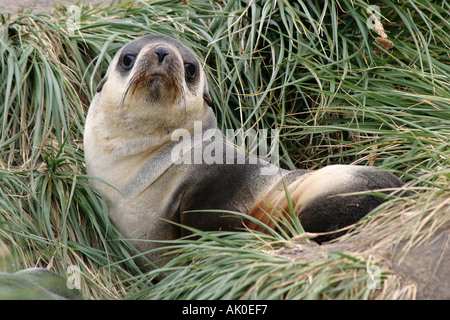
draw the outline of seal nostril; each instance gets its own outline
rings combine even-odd
[[[154,53],[158,56],[158,59],[159,63],[162,63],[165,57],[170,54],[169,49],[163,46],[159,46],[154,49]]]

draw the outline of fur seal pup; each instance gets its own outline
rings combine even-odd
[[[293,171],[281,170],[273,164],[247,155],[234,147],[217,128],[216,119],[211,108],[211,98],[205,73],[197,57],[186,46],[168,36],[148,35],[129,42],[117,52],[97,90],[89,109],[84,135],[85,161],[88,174],[99,179],[93,179],[94,186],[108,201],[110,218],[127,239],[131,239],[138,250],[143,252],[163,246],[159,241],[176,239],[184,235],[184,230],[169,221],[203,230],[235,230],[245,226],[257,230],[263,230],[259,222],[273,226],[291,207],[300,218],[303,228],[309,232],[327,232],[339,229],[356,222],[385,200],[370,194],[342,196],[342,194],[370,190],[399,188],[403,183],[392,174],[373,167],[335,165],[314,171],[299,170]],[[241,218],[209,211],[216,210],[250,213],[251,219],[244,222]],[[154,252],[147,255],[154,263],[160,258],[160,254]],[[290,196],[291,202],[287,201],[286,190]]]

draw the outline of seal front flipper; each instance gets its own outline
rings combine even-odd
[[[224,164],[205,164],[197,165],[193,165],[189,168],[190,174],[183,187],[186,190],[181,201],[180,208],[181,220],[182,224],[204,231],[224,231],[241,230],[245,227],[242,216],[234,215],[230,212],[248,213],[258,198],[263,179],[273,179],[270,177],[260,177],[261,165],[239,164]]]

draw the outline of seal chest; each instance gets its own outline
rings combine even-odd
[[[230,149],[230,144],[217,127],[216,120],[211,108],[211,98],[204,70],[194,53],[179,42],[167,36],[149,35],[133,40],[117,52],[97,90],[88,113],[85,131],[85,160],[88,174],[95,178],[92,183],[107,200],[111,219],[126,238],[132,239],[135,246],[144,253],[164,245],[161,241],[179,238],[185,231],[166,221],[171,221],[204,230],[234,230],[245,226],[256,230],[265,231],[259,224],[236,217],[230,218],[228,213],[220,214],[220,210],[246,213],[269,226],[286,215],[296,214],[307,232],[327,232],[341,228],[357,221],[384,200],[368,194],[346,196],[342,194],[382,189],[387,193],[402,186],[401,181],[389,173],[372,167],[348,166],[330,166],[313,172],[280,170],[276,165],[248,156],[232,146],[233,155],[214,153],[213,161],[203,159],[187,163],[179,159],[198,159],[197,155],[211,150]],[[291,195],[295,213],[289,212],[286,191]],[[162,255],[153,251],[146,254],[155,263]],[[195,139],[197,123],[201,124],[200,139]],[[214,149],[209,139],[214,136]],[[188,137],[180,142],[180,136]]]

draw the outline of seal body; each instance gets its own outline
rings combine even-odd
[[[210,106],[211,100],[205,73],[197,57],[186,47],[172,38],[158,35],[149,35],[131,41],[116,54],[104,78],[100,83],[88,113],[84,137],[85,159],[88,174],[96,178],[91,182],[109,203],[109,215],[116,226],[141,252],[148,252],[148,257],[156,263],[161,257],[159,250],[152,250],[164,245],[163,241],[177,239],[185,234],[185,229],[177,225],[181,224],[203,230],[234,230],[245,227],[264,232],[263,225],[274,226],[277,220],[292,214],[298,215],[303,227],[308,232],[326,232],[340,229],[357,221],[384,200],[371,194],[343,195],[362,191],[383,189],[387,192],[403,184],[392,174],[373,167],[337,165],[310,172],[303,170],[289,171],[280,169],[269,162],[249,156],[232,145],[217,128],[216,119]],[[245,221],[238,216],[230,217],[229,210],[248,214],[252,217]]]

